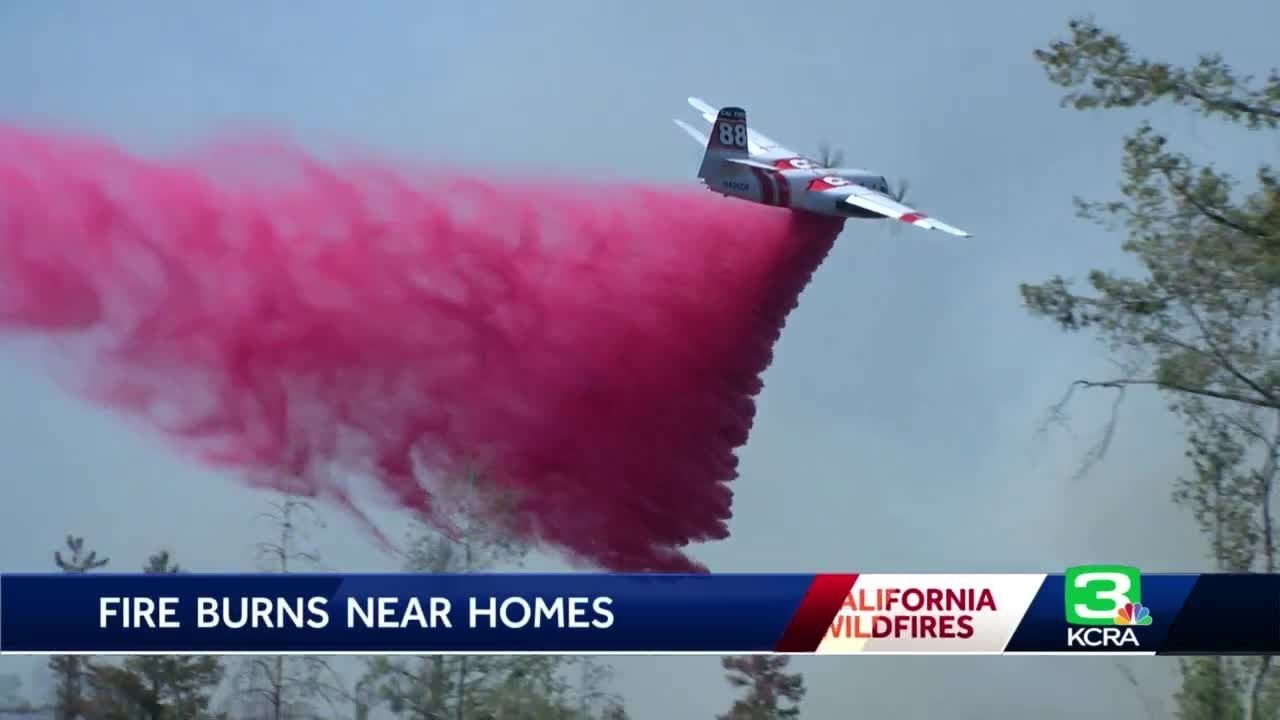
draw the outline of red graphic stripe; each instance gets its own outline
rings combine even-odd
[[[783,207],[791,207],[790,196],[790,190],[788,178],[780,173],[773,173],[777,182],[778,192],[779,193],[778,204]]]
[[[830,627],[840,607],[856,583],[858,574],[817,574],[775,648],[775,652],[789,653],[812,652],[816,650]]]

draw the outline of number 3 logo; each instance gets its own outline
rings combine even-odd
[[[719,138],[720,144],[728,146],[743,148],[747,147],[748,141],[748,134],[746,124],[731,124],[722,122],[719,126]]]
[[[1130,579],[1123,574],[1104,572],[1086,573],[1076,576],[1074,586],[1085,591],[1089,597],[1087,602],[1077,603],[1074,607],[1076,614],[1083,618],[1092,619],[1111,619],[1128,601],[1128,593],[1132,587]]]
[[[1101,566],[1095,565],[1069,569],[1065,579],[1066,618],[1069,623],[1081,625],[1113,625],[1118,613],[1129,603],[1141,603],[1141,584],[1139,569],[1122,566]]]

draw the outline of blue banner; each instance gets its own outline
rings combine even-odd
[[[263,652],[356,653],[523,652],[758,652],[775,650],[814,581],[815,575],[598,575],[594,574],[194,575],[57,574],[0,576],[0,652],[39,654],[74,653],[120,654],[171,652],[219,654]]]
[[[10,654],[475,653],[737,653],[790,652],[828,654],[981,653],[1280,654],[1280,574],[1151,575],[1124,564],[1070,567],[1065,574],[751,574],[705,575],[610,574],[160,575],[75,574],[0,575],[0,653]]]

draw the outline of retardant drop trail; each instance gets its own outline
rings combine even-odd
[[[95,141],[0,128],[0,328],[71,341],[85,361],[85,397],[141,417],[204,462],[231,469],[253,482],[351,503],[350,478],[371,478],[400,505],[430,513],[431,493],[413,472],[418,461],[439,481],[479,458],[519,502],[519,530],[585,561],[612,570],[677,571],[701,569],[682,553],[687,543],[727,537],[736,448],[747,440],[757,391],[787,313],[837,235],[841,224],[722,198],[700,189],[672,190],[635,185],[549,185],[452,176],[411,177],[366,161],[324,164],[286,146],[214,148],[184,162],[143,160]]]

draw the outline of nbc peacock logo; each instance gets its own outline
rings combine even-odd
[[[1133,625],[1142,626],[1151,625],[1152,619],[1149,609],[1144,606],[1140,603],[1126,603],[1117,613],[1114,619],[1115,624],[1119,626],[1129,626]]]

